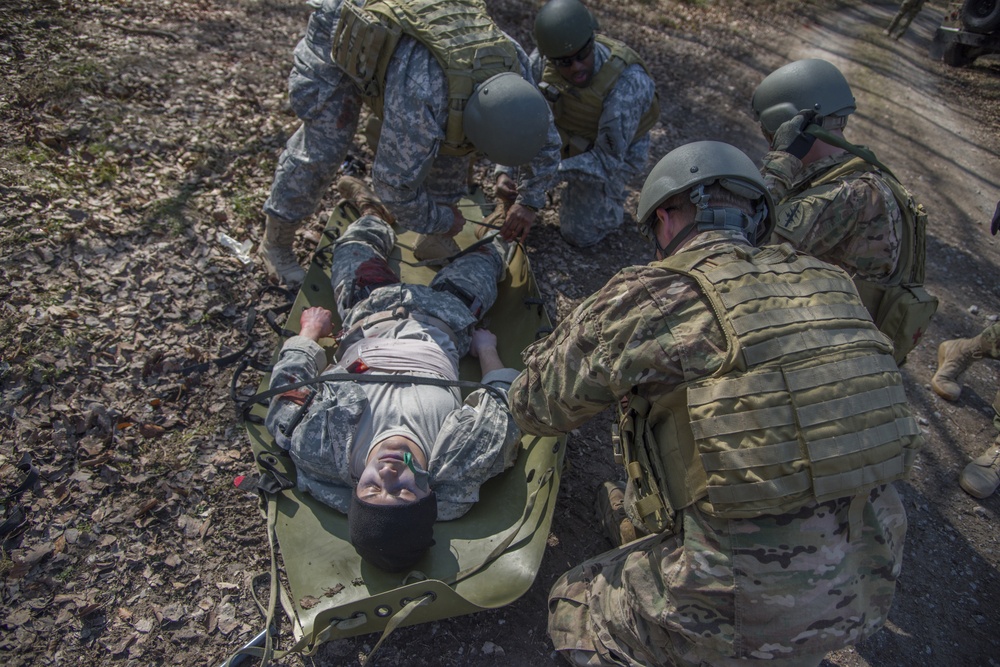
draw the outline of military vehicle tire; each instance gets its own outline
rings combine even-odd
[[[989,33],[1000,28],[1000,0],[965,0],[961,10],[961,21],[967,31],[979,33]]]
[[[941,59],[946,65],[954,67],[962,67],[972,62],[975,59],[969,55],[969,47],[962,44],[953,42],[945,47]]]

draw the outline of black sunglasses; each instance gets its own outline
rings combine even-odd
[[[552,60],[554,64],[558,67],[566,68],[572,66],[576,62],[581,62],[585,60],[592,54],[594,39],[592,36],[579,51],[572,55],[566,57],[554,58]]]

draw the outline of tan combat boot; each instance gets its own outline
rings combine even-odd
[[[349,176],[344,176],[339,179],[337,186],[338,193],[346,200],[355,204],[362,215],[373,215],[391,225],[395,223],[395,218],[371,189],[360,179]]]
[[[441,260],[450,258],[459,253],[461,249],[453,237],[442,234],[418,234],[414,243],[413,252],[415,258],[422,261],[435,260]]]
[[[645,533],[638,531],[627,515],[624,509],[624,498],[625,484],[621,482],[614,482],[608,481],[598,488],[595,504],[595,508],[598,520],[602,526],[608,539],[617,547],[635,540]]]
[[[932,388],[939,396],[953,402],[959,398],[962,388],[957,379],[969,366],[974,360],[982,357],[982,347],[981,335],[973,338],[946,340],[939,345],[938,352],[938,368],[931,381]]]
[[[960,476],[960,486],[971,495],[977,498],[984,499],[993,494],[1000,485],[1000,441],[999,437],[987,450],[984,454],[975,459],[966,466]]]
[[[298,223],[285,223],[269,215],[266,219],[265,237],[257,252],[263,263],[267,273],[290,288],[295,289],[299,287],[305,279],[306,272],[299,264],[293,248]]]

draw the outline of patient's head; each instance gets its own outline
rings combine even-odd
[[[425,469],[427,462],[422,450],[412,439],[401,435],[393,435],[381,441],[373,447],[369,455],[355,491],[358,498],[368,503],[378,505],[400,505],[413,503],[427,496],[430,492],[427,473]]]
[[[348,514],[351,541],[361,557],[382,569],[393,572],[401,571],[413,566],[433,543],[433,527],[437,514],[436,496],[429,488],[425,456],[417,444],[406,436],[395,435],[379,442],[371,451],[352,498]]]

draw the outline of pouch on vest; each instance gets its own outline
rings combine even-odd
[[[924,289],[927,215],[923,206],[915,202],[912,197],[894,177],[888,174],[885,180],[891,189],[903,216],[904,228],[901,262],[889,285],[880,285],[861,280],[855,281],[863,302],[871,314],[876,325],[893,343],[895,361],[901,365],[909,352],[916,346],[929,324],[938,307],[938,299]]]
[[[892,341],[894,349],[893,356],[897,364],[902,364],[908,354],[918,343],[929,324],[938,307],[939,300],[920,285],[908,285],[886,286],[858,281],[857,287],[864,303],[873,309],[875,325]]]
[[[655,440],[649,420],[650,403],[643,397],[633,393],[629,399],[628,408],[620,409],[617,437],[616,459],[620,456],[625,466],[627,477],[625,511],[631,521],[651,533],[672,532],[676,529],[675,520],[676,513],[667,496],[667,475],[658,457],[650,456],[650,451],[655,451]]]
[[[379,97],[382,93],[382,83],[378,76],[380,60],[389,60],[403,31],[399,25],[388,25],[375,16],[350,2],[344,2],[332,43],[331,58],[358,87],[365,97]]]

